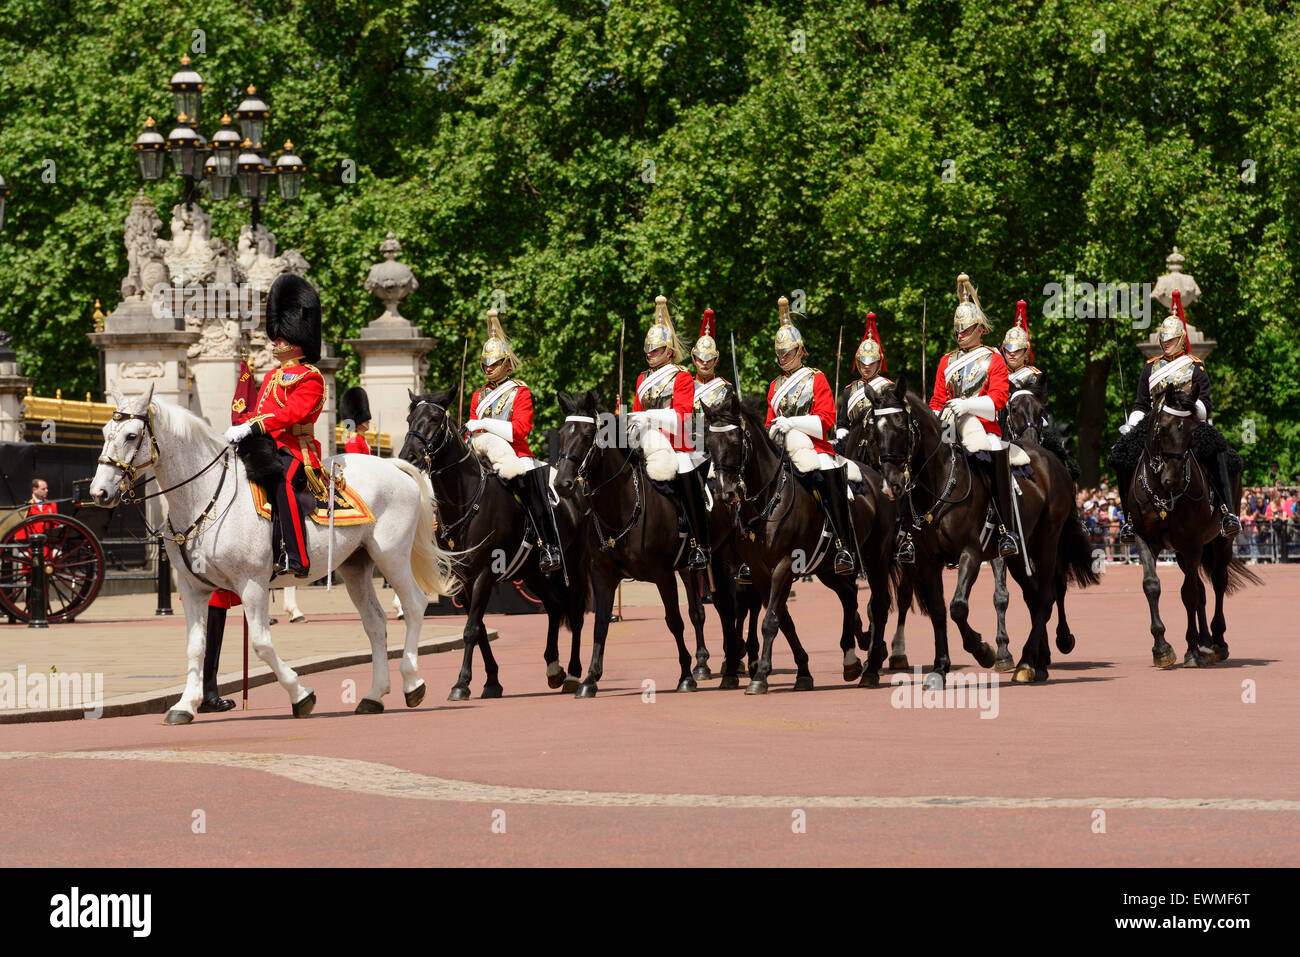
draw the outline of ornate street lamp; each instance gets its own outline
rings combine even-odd
[[[190,125],[196,129],[199,123],[201,94],[204,85],[201,76],[189,66],[191,61],[188,55],[182,55],[181,60],[182,67],[172,76],[169,85],[172,92],[177,115],[187,117]]]
[[[146,127],[134,143],[133,148],[137,155],[140,165],[142,178],[146,181],[155,181],[161,178],[164,164],[164,154],[166,150],[166,141],[156,129],[154,120],[151,116],[146,119]]]
[[[285,140],[285,151],[276,162],[275,166],[282,199],[288,201],[298,200],[300,194],[302,178],[305,171],[305,165],[299,156],[293,152],[293,145],[291,141]]]
[[[11,188],[7,186],[2,175],[0,175],[0,231],[3,230],[5,211],[6,200]]]
[[[204,169],[209,187],[210,194],[214,201],[223,201],[228,198],[230,189],[231,177],[220,175],[216,157],[211,155],[206,162]]]
[[[212,139],[211,144],[213,156],[216,162],[216,171],[218,176],[229,177],[234,176],[236,171],[236,162],[241,142],[241,137],[232,124],[229,114],[224,114],[222,118],[222,126]]]
[[[269,118],[269,110],[266,104],[256,96],[256,88],[251,84],[247,89],[248,96],[239,106],[236,111],[236,116],[239,122],[241,134],[245,140],[251,141],[254,148],[260,149],[267,119]]]

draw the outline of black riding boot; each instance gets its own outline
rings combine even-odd
[[[701,467],[686,473],[678,473],[673,483],[682,503],[688,527],[688,570],[702,570],[710,564],[708,517]]]
[[[1136,535],[1132,519],[1132,514],[1130,504],[1130,489],[1133,478],[1133,471],[1125,469],[1117,469],[1117,478],[1122,512],[1124,517],[1119,530],[1119,541],[1124,544],[1136,544]]]
[[[1019,553],[1019,548],[1015,539],[1011,533],[1009,524],[1014,516],[1012,497],[1014,493],[1009,461],[1010,451],[1008,447],[997,451],[990,452],[992,459],[991,475],[996,499],[996,509],[999,522],[998,529],[998,550],[1001,557],[1013,556]]]
[[[854,550],[856,546],[849,514],[846,465],[835,469],[819,470],[820,482],[813,486],[813,493],[830,522],[834,536],[834,546],[836,550],[834,561],[834,572],[840,575],[852,575],[855,570]]]
[[[197,710],[201,713],[223,712],[235,708],[235,701],[219,697],[217,678],[223,637],[227,614],[227,608],[209,605],[208,611],[203,679],[203,700]]]
[[[1211,479],[1218,497],[1221,520],[1221,536],[1233,540],[1241,530],[1240,521],[1235,510],[1237,503],[1233,500],[1225,453],[1221,451],[1215,455],[1215,467],[1211,473]]]
[[[548,469],[544,466],[527,471],[512,482],[514,496],[528,514],[536,536],[535,543],[539,549],[538,560],[540,570],[546,573],[556,572],[562,566],[557,530],[551,510],[547,480]]]

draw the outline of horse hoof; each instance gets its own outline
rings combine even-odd
[[[987,669],[993,667],[996,661],[996,653],[993,647],[985,642],[981,642],[973,655],[980,667]]]
[[[316,698],[315,693],[309,690],[307,696],[291,707],[295,718],[305,718],[311,714],[316,704]]]
[[[1229,656],[1228,646],[1225,644],[1220,645],[1215,645],[1213,649],[1216,662],[1222,662],[1228,660]]]
[[[1066,633],[1062,635],[1059,633],[1056,639],[1056,645],[1059,651],[1064,654],[1068,654],[1072,652],[1076,645],[1076,640],[1072,633]]]
[[[814,681],[812,675],[797,675],[794,685],[794,691],[805,691],[814,689]]]
[[[902,654],[900,655],[891,655],[889,659],[889,669],[894,670],[907,671],[911,669],[906,655]]]
[[[1183,663],[1183,668],[1197,668],[1206,666],[1209,662],[1198,653],[1197,649],[1189,649],[1184,658]]]
[[[711,680],[713,675],[709,666],[705,663],[699,663],[694,669],[691,676],[697,681]]]
[[[547,680],[548,686],[552,689],[560,688],[565,683],[565,671],[557,664],[547,668]]]
[[[723,676],[719,685],[719,690],[733,690],[739,688],[739,675],[732,674]]]
[[[448,701],[462,701],[467,700],[471,697],[470,688],[458,685],[453,687],[447,698]]]
[[[865,671],[862,676],[859,682],[859,687],[874,688],[878,688],[880,684],[880,676],[878,672],[872,671]]]
[[[935,671],[931,671],[925,677],[923,681],[924,686],[927,690],[938,691],[943,691],[945,684],[945,677],[942,673]]]
[[[863,672],[863,667],[860,661],[855,658],[851,664],[845,664],[843,671],[844,681],[849,682],[857,681]]]
[[[575,697],[583,699],[596,697],[597,691],[597,685],[594,683],[582,682],[575,693]]]
[[[562,689],[563,693],[572,694],[576,693],[583,682],[580,677],[571,675],[566,675],[563,680]]]
[[[485,685],[481,694],[481,698],[486,699],[497,699],[502,697],[503,687],[498,683]]]
[[[761,695],[768,693],[768,687],[766,681],[754,679],[752,679],[746,689],[745,695]]]
[[[1163,646],[1153,651],[1153,662],[1156,667],[1162,669],[1168,669],[1173,667],[1176,663],[1176,655],[1171,645],[1164,643]]]
[[[676,690],[679,692],[694,692],[698,690],[697,681],[693,678],[684,678],[680,680]]]
[[[191,723],[194,719],[194,715],[186,711],[173,709],[167,712],[163,724],[169,726],[181,725]]]
[[[383,703],[362,697],[354,710],[354,714],[362,715],[367,714],[379,714],[383,713],[385,709]]]
[[[1022,664],[1016,669],[1013,679],[1013,683],[1020,683],[1025,684],[1042,682],[1046,680],[1046,674],[1038,671],[1028,664]]]
[[[994,671],[1001,673],[1005,673],[1014,670],[1016,666],[1013,658],[1009,655],[997,658],[994,664]]]
[[[421,680],[419,686],[408,692],[404,692],[405,701],[408,708],[414,708],[421,704],[425,697],[427,689],[427,685]]]

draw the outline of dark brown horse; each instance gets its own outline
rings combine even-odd
[[[902,501],[898,520],[913,535],[917,558],[911,574],[917,601],[931,619],[936,639],[932,684],[941,684],[950,668],[942,590],[943,565],[957,563],[958,579],[949,610],[965,648],[983,668],[996,665],[996,653],[969,624],[969,594],[982,562],[997,557],[997,541],[986,522],[990,496],[956,441],[945,441],[938,417],[921,398],[907,391],[903,376],[873,398],[874,409],[868,421],[869,443],[878,450],[889,494]],[[1008,566],[1021,589],[1033,623],[1013,681],[1038,682],[1047,680],[1050,657],[1046,636],[1052,608],[1068,581],[1085,586],[1099,581],[1092,559],[1091,548],[1077,517],[1071,476],[1060,459],[1031,442],[1025,445],[1034,476],[1018,478],[1017,508],[1023,533],[1024,553],[1009,560]],[[877,672],[884,657],[883,642],[868,661],[868,670]]]
[[[586,677],[575,693],[580,697],[595,697],[603,670],[603,656],[617,584],[625,577],[656,584],[663,602],[666,622],[677,644],[681,669],[677,691],[696,691],[697,685],[686,646],[677,590],[677,571],[685,568],[684,538],[679,532],[677,503],[654,488],[646,474],[642,455],[628,448],[624,427],[602,404],[596,391],[574,395],[560,394],[559,402],[566,419],[559,433],[560,459],[555,478],[555,490],[577,508],[583,519],[578,531],[589,566],[595,619],[592,655]],[[721,564],[722,544],[712,540],[715,589],[712,596],[724,630],[724,652],[732,669],[742,656],[737,636],[734,590]],[[703,605],[692,576],[685,576],[687,597],[702,649]],[[699,664],[707,661],[706,650]]]
[[[438,519],[438,535],[443,547],[463,553],[456,575],[462,579],[467,617],[462,668],[447,700],[469,699],[474,650],[479,649],[487,676],[481,697],[494,698],[502,696],[497,664],[486,635],[483,619],[494,585],[508,573],[522,578],[532,592],[540,597],[549,619],[544,658],[549,686],[573,692],[579,685],[581,630],[587,595],[586,565],[578,549],[577,512],[561,503],[555,510],[567,576],[541,572],[536,551],[522,552],[528,515],[505,486],[468,446],[447,412],[451,389],[429,394],[411,395],[407,433],[399,456],[424,470],[431,479]],[[558,631],[563,622],[572,633],[571,654],[567,671],[558,662]],[[406,613],[424,614],[421,608]]]
[[[1166,547],[1174,550],[1184,579],[1180,593],[1187,616],[1185,667],[1198,667],[1228,659],[1224,597],[1246,583],[1261,584],[1260,579],[1233,553],[1231,541],[1220,536],[1220,522],[1210,499],[1210,483],[1193,451],[1193,435],[1197,426],[1194,397],[1187,389],[1174,389],[1161,408],[1150,415],[1142,453],[1130,487],[1129,498],[1135,531],[1153,554]],[[1152,607],[1153,659],[1158,667],[1171,667],[1177,658],[1163,636],[1164,628],[1158,617],[1159,582],[1144,576],[1144,587]],[[1207,625],[1205,587],[1200,573],[1204,567],[1215,593],[1215,614]],[[1241,492],[1240,476],[1231,476],[1231,510],[1239,512]]]
[[[705,442],[718,482],[721,504],[732,509],[740,533],[735,541],[738,555],[750,564],[757,586],[767,585],[767,612],[763,624],[763,651],[746,693],[766,693],[775,636],[779,628],[786,636],[796,660],[795,691],[813,687],[813,680],[786,605],[795,576],[814,573],[840,600],[843,612],[840,645],[843,655],[843,680],[855,681],[864,673],[854,647],[869,652],[871,638],[862,632],[855,577],[836,574],[825,559],[824,515],[820,506],[798,478],[788,457],[769,437],[760,412],[731,395],[705,411]],[[893,506],[875,493],[880,477],[859,462],[866,483],[857,487],[850,510],[859,552],[871,585],[870,635],[881,635],[891,605],[890,551],[893,539],[880,529],[894,525]]]

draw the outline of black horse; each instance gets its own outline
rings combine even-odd
[[[586,565],[578,548],[576,511],[562,504],[554,510],[564,553],[564,573],[545,574],[539,569],[537,549],[526,549],[528,515],[509,490],[468,445],[447,413],[451,390],[419,395],[411,393],[407,433],[399,456],[421,468],[429,475],[434,492],[441,546],[461,553],[457,574],[463,581],[467,617],[462,668],[447,700],[469,699],[474,649],[480,650],[486,674],[482,698],[496,698],[502,695],[497,666],[482,620],[494,585],[508,576],[520,578],[541,599],[549,620],[545,656],[548,686],[572,692],[579,686],[581,632],[587,597]],[[572,633],[571,654],[567,671],[559,664],[558,635],[562,621]]]
[[[1246,584],[1261,584],[1261,580],[1233,553],[1232,541],[1221,536],[1221,525],[1210,498],[1211,484],[1193,450],[1197,423],[1194,395],[1184,387],[1172,390],[1146,430],[1141,456],[1131,482],[1128,499],[1136,532],[1152,553],[1172,547],[1184,576],[1181,596],[1187,616],[1185,667],[1198,667],[1228,659],[1224,597]],[[1152,608],[1153,659],[1158,667],[1171,667],[1176,660],[1172,647],[1166,642],[1158,614],[1159,581],[1153,576],[1144,576],[1144,587]],[[1206,590],[1200,572],[1204,566],[1215,593],[1215,614],[1209,623],[1206,619]],[[1239,473],[1230,477],[1232,501],[1226,504],[1236,514],[1240,509],[1241,486]]]
[[[908,391],[903,376],[879,391],[868,424],[871,445],[879,451],[889,494],[904,501],[899,521],[913,533],[917,551],[912,583],[919,606],[931,617],[935,638],[934,673],[945,677],[950,668],[942,590],[943,565],[957,563],[958,579],[949,611],[961,634],[963,646],[983,668],[995,666],[996,653],[968,623],[970,591],[982,561],[997,558],[997,540],[984,520],[989,507],[989,490],[976,477],[957,441],[944,441],[938,417],[921,398]],[[1045,634],[1052,607],[1070,581],[1082,587],[1099,582],[1088,541],[1079,522],[1070,474],[1061,460],[1034,443],[1025,444],[1034,476],[1020,476],[1017,506],[1027,552],[1011,560],[1009,568],[1020,586],[1033,623],[1013,681],[1038,682],[1047,680],[1050,655]],[[882,642],[868,662],[868,670],[878,670],[885,653]]]
[[[857,549],[871,586],[870,632],[864,636],[858,611],[857,581],[851,576],[837,575],[825,560],[824,513],[797,475],[789,458],[768,436],[760,410],[732,395],[705,411],[706,445],[718,482],[722,504],[731,508],[740,532],[736,540],[737,553],[752,566],[756,585],[766,585],[768,610],[763,623],[763,651],[746,693],[766,693],[776,632],[779,628],[789,641],[797,666],[795,691],[813,688],[813,680],[786,605],[795,576],[814,574],[839,597],[843,612],[840,645],[843,655],[843,680],[855,681],[864,673],[854,647],[869,652],[871,636],[880,636],[888,616],[892,594],[890,552],[893,540],[880,529],[894,526],[894,506],[875,493],[880,477],[859,461],[864,481],[855,485],[851,513]]]
[[[577,533],[589,566],[595,622],[589,671],[576,693],[579,698],[595,697],[603,671],[603,656],[616,587],[624,577],[656,584],[664,605],[666,622],[677,644],[681,669],[677,691],[695,691],[698,687],[685,642],[677,590],[677,570],[685,570],[684,536],[679,532],[677,504],[655,488],[646,474],[642,454],[627,448],[625,427],[602,405],[598,394],[591,390],[576,395],[560,394],[559,401],[566,418],[559,434],[560,458],[554,484],[558,493],[575,507],[583,518]],[[726,550],[712,539],[713,599],[724,629],[724,652],[732,670],[740,657],[734,587],[722,557]],[[697,631],[697,647],[701,652],[699,675],[707,672],[707,651],[703,647],[704,607],[693,575],[683,575],[692,621]],[[710,521],[711,534],[719,525]]]

